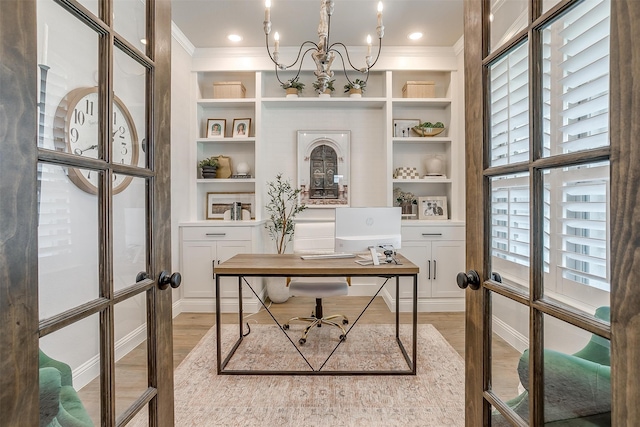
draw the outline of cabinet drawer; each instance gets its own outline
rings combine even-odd
[[[248,227],[209,227],[204,226],[200,227],[182,227],[182,239],[185,240],[251,240],[251,229]]]
[[[465,240],[465,226],[435,226],[403,226],[401,232],[403,241],[430,240]]]

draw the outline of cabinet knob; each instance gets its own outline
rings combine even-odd
[[[158,287],[162,290],[166,289],[169,285],[173,288],[178,288],[181,283],[181,274],[177,272],[170,275],[167,271],[162,271],[158,278]]]
[[[462,289],[469,287],[474,290],[480,289],[480,278],[478,274],[475,270],[470,270],[466,273],[462,272],[458,273],[456,278],[458,286]]]

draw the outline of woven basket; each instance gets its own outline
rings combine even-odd
[[[424,128],[415,126],[413,129],[417,134],[423,137],[432,137],[438,135],[443,132],[446,128]]]

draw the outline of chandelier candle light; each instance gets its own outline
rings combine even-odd
[[[317,93],[323,93],[334,74],[331,70],[331,66],[336,54],[340,56],[347,81],[353,85],[347,74],[347,69],[343,55],[336,47],[342,47],[348,63],[352,69],[366,75],[364,82],[368,80],[370,70],[375,64],[380,56],[382,40],[384,33],[384,27],[382,23],[382,2],[378,2],[377,23],[377,33],[379,40],[379,46],[376,58],[372,62],[371,51],[371,36],[367,35],[367,54],[365,58],[366,66],[362,68],[356,68],[352,63],[346,46],[339,41],[329,45],[330,22],[334,9],[334,0],[321,0],[320,13],[320,22],[318,28],[318,44],[308,40],[301,44],[296,60],[290,65],[285,65],[279,62],[279,51],[280,37],[278,32],[274,32],[274,49],[272,54],[269,48],[269,35],[271,31],[271,23],[270,16],[271,0],[265,0],[265,13],[264,30],[266,38],[266,47],[270,58],[275,65],[276,77],[280,83],[284,84],[278,74],[278,68],[283,71],[293,67],[300,61],[296,76],[288,81],[291,83],[297,81],[299,77],[304,58],[309,51],[316,64],[316,69],[314,73],[317,78],[318,84]],[[304,46],[308,46],[307,50],[303,53]]]

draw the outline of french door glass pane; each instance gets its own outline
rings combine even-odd
[[[572,425],[611,425],[611,395],[610,342],[606,339],[583,330],[548,315],[544,315],[544,417],[546,423],[563,420],[565,422],[570,421]],[[604,306],[595,311],[595,316],[609,322],[609,306]]]
[[[39,372],[40,386],[40,426],[75,425],[73,426],[100,426],[100,377],[99,314],[94,314],[69,326],[40,338]]]
[[[68,13],[54,1],[38,1],[37,6],[38,47],[37,56],[39,69],[38,88],[38,105],[39,121],[37,145],[41,148],[69,152],[76,152],[86,157],[98,158],[98,145],[97,107],[89,114],[81,108],[88,102],[82,89],[95,87],[97,83],[98,53],[98,36],[96,32]]]
[[[545,13],[557,4],[560,3],[561,0],[543,0],[543,8],[542,12]]]
[[[544,156],[561,154],[601,147],[609,145],[608,125],[609,115],[609,59],[610,5],[609,0],[586,0],[559,19],[554,21],[542,31],[543,49],[542,57],[543,77],[543,102]]]
[[[490,136],[491,140],[490,155],[491,166],[494,166],[529,161],[529,108],[528,43],[523,43],[494,63],[489,67],[490,91]]]
[[[114,18],[114,28],[117,33],[135,47],[144,53],[146,43],[146,0],[113,0]]]
[[[544,292],[545,296],[562,301],[577,308],[609,305],[610,295],[608,220],[609,190],[609,165],[607,161],[585,165],[548,170],[544,175],[545,209],[545,239],[544,258],[547,266],[544,277]]]
[[[39,307],[40,319],[45,319],[93,300],[99,297],[98,279],[99,271],[98,215],[98,198],[80,189],[76,183],[71,181],[67,175],[70,168],[40,162],[38,166],[38,243]],[[80,174],[99,173],[95,171],[79,170]]]
[[[135,283],[136,276],[139,272],[147,271],[146,262],[146,191],[145,178],[117,177],[119,181],[114,184],[120,188],[126,187],[113,197],[113,242],[114,290],[120,290]]]
[[[114,314],[116,359],[115,378],[116,414],[121,415],[147,390],[148,386],[147,316],[147,293],[141,293],[116,305]]]
[[[146,75],[147,69],[120,49],[115,46],[114,51],[114,89],[115,101],[112,122],[113,150],[113,162],[142,167],[146,167],[146,157],[145,153],[146,147]]]
[[[491,51],[494,51],[512,37],[527,26],[528,22],[528,6],[529,0],[507,0],[505,1],[492,1],[490,13],[490,31]]]
[[[521,371],[520,361],[522,353],[528,348],[529,336],[529,311],[528,307],[495,293],[491,293],[492,321],[492,339],[491,343],[492,361],[491,390],[502,400],[518,413],[525,417],[522,410],[528,408],[529,396],[520,380]]]
[[[520,173],[491,178],[491,237],[492,271],[498,272],[502,276],[503,282],[528,289],[530,260],[530,234],[529,173]]]

